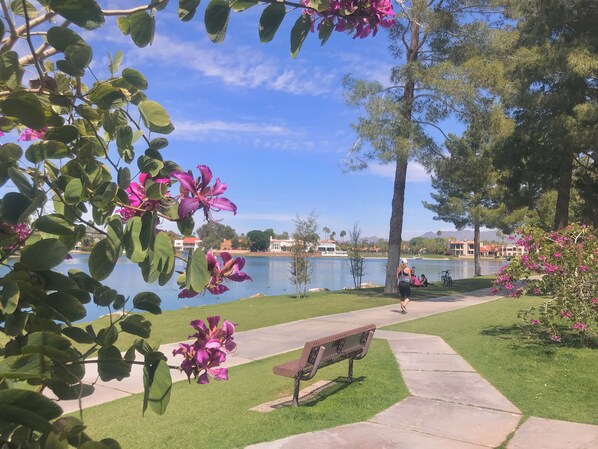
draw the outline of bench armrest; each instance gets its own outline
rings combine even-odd
[[[368,334],[367,339],[362,352],[354,359],[358,360],[363,358],[367,355],[370,345],[371,341],[372,341],[375,330],[371,330]]]
[[[323,356],[325,351],[325,346],[321,346],[318,348],[318,352],[315,360],[312,367],[311,371],[308,376],[304,376],[301,380],[307,380],[312,379],[315,375],[318,369]]]

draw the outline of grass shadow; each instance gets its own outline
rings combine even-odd
[[[578,336],[566,334],[565,328],[561,329],[563,336],[561,341],[556,343],[551,340],[549,335],[537,333],[533,327],[515,323],[508,326],[492,326],[481,330],[480,335],[493,337],[513,342],[511,347],[516,350],[528,349],[538,350],[546,355],[553,355],[556,349],[555,345],[575,349],[584,348],[598,348],[598,341],[595,339],[586,339],[583,343]]]
[[[303,400],[300,399],[300,407],[314,407],[327,399],[331,396],[344,390],[349,387],[352,383],[359,382],[363,382],[366,378],[366,376],[354,377],[352,382],[349,382],[348,377],[340,376],[331,381],[329,385],[324,388],[309,395]],[[284,406],[291,405],[292,407],[292,401],[289,401],[289,403],[285,403]]]

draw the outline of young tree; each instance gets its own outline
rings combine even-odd
[[[388,260],[386,275],[385,294],[398,292],[395,276],[401,254],[402,233],[406,175],[409,160],[418,160],[426,165],[441,152],[429,133],[429,129],[440,130],[439,124],[450,115],[461,117],[464,113],[460,106],[474,102],[484,92],[476,88],[485,77],[496,79],[495,68],[490,66],[482,59],[468,61],[474,49],[486,42],[488,13],[494,11],[487,1],[469,2],[436,0],[426,1],[417,0],[410,2],[399,2],[400,9],[395,27],[391,28],[391,50],[401,64],[393,69],[391,77],[392,86],[386,88],[379,83],[347,79],[345,83],[348,105],[364,107],[366,114],[353,126],[359,138],[347,157],[347,164],[354,169],[363,169],[372,161],[395,164],[395,171],[390,222]],[[371,148],[364,150],[363,142],[368,142]]]
[[[302,218],[297,215],[295,221],[295,231],[293,234],[294,243],[291,249],[291,255],[292,257],[289,268],[291,281],[295,286],[296,294],[296,298],[306,297],[307,285],[311,279],[311,268],[309,258],[309,254],[314,252],[317,248],[319,237],[317,233],[318,226],[316,213],[312,211],[307,218]]]
[[[361,229],[358,222],[353,225],[353,229],[349,233],[349,240],[351,247],[349,251],[349,271],[352,276],[355,288],[360,289],[362,284],[362,280],[364,272],[364,258],[362,255]]]

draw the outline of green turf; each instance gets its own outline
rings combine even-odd
[[[272,366],[300,356],[298,351],[231,368],[229,372],[229,381],[200,385],[181,382],[174,384],[170,403],[166,415],[158,416],[149,411],[141,417],[142,395],[137,395],[86,409],[83,416],[91,436],[97,439],[113,437],[125,448],[237,448],[259,442],[281,438],[286,436],[368,419],[406,397],[408,393],[400,374],[395,358],[386,341],[374,340],[366,357],[354,364],[355,381],[351,384],[342,382],[311,402],[298,408],[288,407],[264,414],[248,410],[254,406],[292,394],[293,380],[272,374]],[[313,381],[343,379],[347,374],[347,362],[340,362],[319,371]]]
[[[543,343],[526,335],[519,325],[517,311],[540,303],[543,299],[526,297],[518,299],[508,298],[387,327],[390,330],[438,335],[463,357],[484,377],[499,390],[526,415],[585,423],[598,424],[598,353],[596,349],[580,348]]]
[[[161,344],[185,340],[193,330],[189,325],[192,320],[201,319],[214,315],[218,315],[238,324],[237,331],[244,331],[309,318],[381,306],[396,303],[396,296],[385,295],[382,288],[359,289],[334,292],[310,293],[307,298],[299,299],[286,295],[254,298],[205,306],[191,307],[165,312],[160,315],[148,315],[148,319],[152,321],[152,343]],[[459,280],[455,281],[452,287],[437,286],[413,289],[413,298],[428,298],[460,293],[482,288],[489,288],[491,284],[491,277]],[[122,332],[116,345],[122,350],[126,350],[137,337]],[[109,325],[109,318],[102,318],[92,323],[96,331]],[[201,296],[197,300],[201,305]]]

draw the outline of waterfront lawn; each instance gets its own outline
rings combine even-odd
[[[188,324],[192,321],[214,315],[218,315],[238,324],[237,331],[244,331],[309,318],[393,304],[397,302],[397,297],[384,294],[383,287],[329,292],[309,293],[307,298],[299,299],[286,295],[252,298],[219,304],[185,308],[177,310],[165,311],[160,315],[147,316],[152,322],[152,344],[163,344],[186,340],[193,330]],[[426,288],[414,288],[412,298],[423,299],[461,293],[483,288],[490,288],[492,277],[455,280],[452,287],[435,286]],[[116,344],[123,351],[127,350],[138,337],[122,332]],[[91,322],[96,331],[109,325],[109,318],[105,317]],[[201,296],[196,299],[201,305]]]
[[[308,403],[297,408],[287,407],[268,413],[260,413],[248,410],[254,406],[292,394],[293,380],[272,374],[273,366],[300,356],[298,351],[231,368],[229,372],[230,381],[201,385],[178,382],[173,385],[171,400],[165,415],[159,417],[150,411],[141,417],[142,395],[136,395],[83,410],[83,418],[92,437],[97,439],[112,437],[118,440],[122,447],[131,449],[152,447],[185,448],[199,447],[212,448],[240,448],[250,444],[276,439],[295,434],[327,428],[347,423],[364,421],[406,397],[408,393],[400,374],[395,358],[386,341],[374,340],[366,358],[354,363],[355,382],[348,384],[342,382]],[[319,380],[344,379],[347,374],[347,362],[341,362],[320,370],[312,382],[302,382],[302,387]]]
[[[596,403],[598,388],[598,351],[594,349],[576,348],[543,343],[526,335],[520,326],[517,311],[539,304],[543,299],[528,297],[518,299],[506,298],[479,305],[395,325],[384,328],[389,330],[437,335],[441,337],[485,378],[498,389],[526,415],[585,423],[598,424],[598,410]]]

